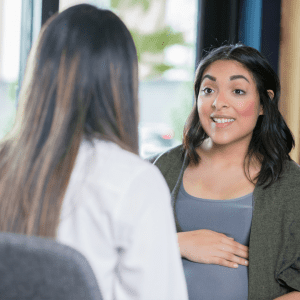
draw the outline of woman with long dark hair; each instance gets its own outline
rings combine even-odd
[[[159,156],[154,163],[158,166],[166,180],[171,192],[180,248],[190,300],[203,299],[247,299],[251,300],[268,299],[300,299],[300,167],[288,156],[294,144],[294,139],[278,108],[280,93],[280,83],[278,77],[266,60],[256,49],[238,44],[223,46],[213,50],[204,57],[197,68],[194,86],[196,102],[185,125],[183,144]]]
[[[114,13],[88,5],[76,5],[54,16],[43,26],[37,42],[31,51],[21,92],[16,121],[13,129],[0,145],[0,230],[17,233],[55,238],[59,241],[77,249],[85,255],[94,270],[104,299],[188,299],[181,262],[168,188],[159,170],[138,157],[138,66],[136,50],[131,36],[125,25]]]

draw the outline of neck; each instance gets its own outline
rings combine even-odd
[[[243,167],[249,144],[243,143],[236,143],[232,144],[220,145],[215,144],[209,145],[210,142],[207,139],[198,149],[198,154],[200,155],[202,163],[207,163],[211,165],[218,165],[226,167],[231,166],[236,166]]]

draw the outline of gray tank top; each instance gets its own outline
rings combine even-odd
[[[242,197],[228,200],[212,200],[199,198],[189,195],[184,189],[182,182],[177,198],[175,208],[176,214],[179,224],[183,231],[191,231],[201,229],[207,229],[221,233],[234,238],[234,240],[244,245],[249,246],[250,229],[251,226],[253,203],[253,193],[247,195]],[[204,264],[192,262],[183,258],[182,261],[188,289],[189,300],[210,299],[215,299],[230,300],[235,299],[244,300],[248,299],[248,267],[240,265],[235,269],[213,264]]]

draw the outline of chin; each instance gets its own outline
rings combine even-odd
[[[229,141],[225,140],[227,141],[221,140],[213,140],[213,145],[218,146],[223,146],[232,144],[236,141]]]
[[[248,147],[252,136],[252,134],[250,135],[243,136],[237,137],[216,137],[216,136],[212,138],[212,141],[214,145],[219,146],[233,145],[234,144],[246,143]]]

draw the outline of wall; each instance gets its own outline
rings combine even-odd
[[[281,23],[280,57],[280,77],[282,88],[280,109],[288,125],[295,137],[296,147],[292,152],[292,158],[298,163],[300,163],[300,146],[299,148],[300,140],[300,50],[300,0],[282,0]]]

